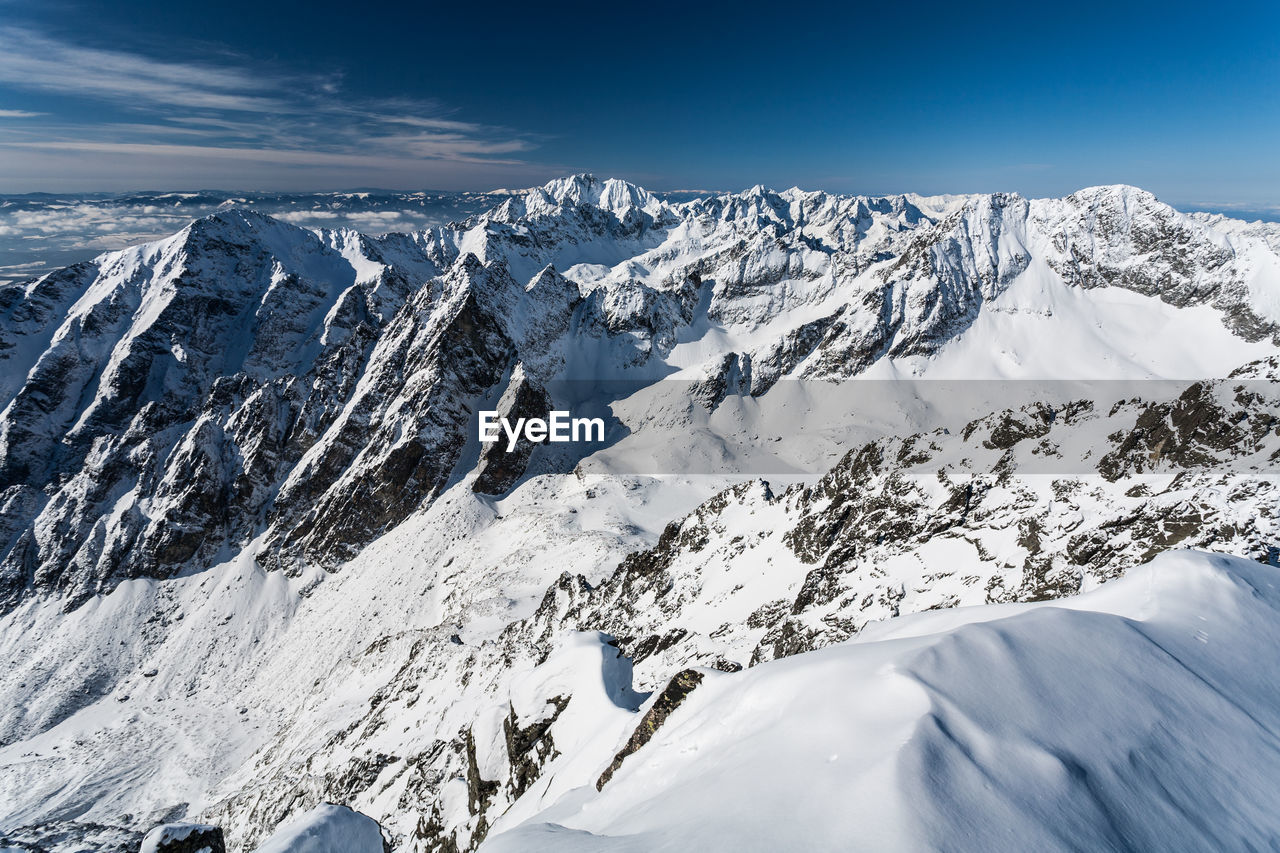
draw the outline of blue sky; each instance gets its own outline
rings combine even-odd
[[[758,183],[867,193],[1013,191],[1053,196],[1098,183],[1132,182],[1181,205],[1266,210],[1280,205],[1280,3],[917,3],[835,4],[598,3],[560,4],[325,2],[0,0],[0,192],[216,188],[313,190],[360,187],[472,189],[527,185],[576,170],[623,176],[655,189],[738,189]]]

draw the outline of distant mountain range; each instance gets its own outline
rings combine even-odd
[[[252,209],[303,227],[349,228],[373,234],[411,231],[465,219],[493,207],[515,191],[498,189],[486,192],[410,191],[357,189],[322,193],[280,193],[216,191],[49,194],[43,193],[0,195],[0,283],[25,279],[91,258],[107,250],[124,248],[170,235],[196,219],[234,206]],[[661,194],[663,198],[675,201],[692,199],[698,193],[683,191]]]

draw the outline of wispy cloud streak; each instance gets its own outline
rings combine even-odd
[[[265,81],[241,70],[208,64],[163,62],[130,53],[81,47],[56,40],[29,29],[9,27],[0,29],[0,81],[18,88],[110,100],[139,106],[162,105],[256,112],[271,112],[281,109],[282,101],[265,93]]]
[[[96,155],[119,165],[122,159],[159,158],[174,172],[184,163],[188,174],[198,174],[202,164],[215,164],[250,163],[260,166],[337,167],[357,174],[363,167],[379,173],[413,173],[415,164],[429,163],[532,167],[517,155],[537,147],[534,137],[505,128],[462,120],[431,100],[354,98],[343,91],[340,75],[298,75],[212,54],[188,61],[171,61],[128,51],[76,45],[28,28],[0,25],[0,93],[7,90],[53,96],[48,113],[0,109],[0,119],[23,119],[0,126],[0,150],[23,151],[22,170],[75,157],[79,168]],[[12,176],[0,161],[0,191]],[[90,111],[75,106],[87,101],[100,106]]]

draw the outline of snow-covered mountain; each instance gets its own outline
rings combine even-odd
[[[343,802],[379,819],[400,850],[461,851],[492,843],[635,850],[624,817],[643,784],[561,838],[558,815],[597,810],[591,798],[640,749],[647,738],[689,693],[710,719],[775,673],[802,672],[817,649],[866,636],[877,621],[922,610],[1061,598],[1110,580],[1172,548],[1191,546],[1257,558],[1280,539],[1274,487],[1280,300],[1280,226],[1179,213],[1134,187],[1098,187],[1048,201],[1005,196],[867,198],[763,189],[673,203],[624,182],[576,175],[518,194],[461,223],[383,237],[297,227],[248,210],[221,210],[170,236],[0,290],[0,649],[12,665],[0,675],[0,830],[10,842],[54,849],[77,838],[136,846],[137,833],[170,818],[218,823],[237,850],[320,802]],[[542,415],[555,407],[607,414],[605,443],[496,452],[475,439],[478,409]],[[670,778],[693,787],[727,765],[677,759]],[[882,776],[838,776],[850,791],[882,783]],[[1074,837],[1046,817],[1034,831]],[[1003,750],[1016,735],[986,727]]]

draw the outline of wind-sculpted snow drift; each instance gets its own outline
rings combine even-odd
[[[856,640],[731,675],[711,670],[644,748],[627,759],[602,791],[550,772],[549,794],[518,806],[493,832],[483,850],[508,853],[718,850],[1154,850],[1169,851],[1266,849],[1280,831],[1270,795],[1280,787],[1280,686],[1265,670],[1280,633],[1280,569],[1240,559],[1184,552],[1164,555],[1089,594],[1044,605],[1002,605],[924,613],[879,623]]]
[[[1031,774],[1070,799],[1093,789],[1096,821],[1032,812],[1025,834],[1088,847],[1099,838],[1149,840],[1122,812],[1141,805],[1199,815],[1173,792],[1140,787],[1131,804],[1081,782],[1124,751],[1190,771],[1212,758],[1134,737],[1098,751],[1048,765],[1000,711],[969,704],[926,717],[907,699],[884,725],[917,736],[900,742],[832,728],[849,696],[824,692],[771,722],[779,741],[708,744],[709,764],[681,752],[666,732],[698,708],[691,744],[721,737],[704,721],[750,713],[753,685],[841,673],[867,690],[941,697],[951,689],[894,652],[916,686],[904,687],[864,666],[877,621],[915,611],[1061,598],[1135,571],[1227,572],[1236,586],[1262,578],[1236,563],[1148,561],[1167,549],[1190,546],[1258,558],[1280,539],[1276,512],[1280,227],[1179,213],[1133,187],[1092,188],[1055,201],[996,196],[868,198],[761,189],[672,205],[624,182],[574,176],[519,194],[460,224],[386,237],[299,228],[244,210],[221,211],[163,239],[0,290],[0,652],[13,664],[0,675],[0,835],[38,849],[125,845],[159,822],[197,819],[223,827],[231,849],[249,849],[278,825],[324,802],[343,802],[378,820],[402,850],[534,849],[680,849],[681,832],[714,849],[743,849],[690,829],[713,810],[745,831],[757,814],[821,848],[849,828],[821,805],[879,787],[877,835],[847,835],[864,848],[946,846],[935,833],[955,830],[981,850]],[[769,784],[721,798],[722,780],[766,776],[776,749],[812,730],[872,762],[811,772],[810,809],[764,807]],[[479,409],[536,418],[556,408],[609,420],[603,446],[521,446],[509,455],[475,440]],[[1094,623],[1038,609],[1024,617],[1080,651],[1078,677],[1061,690],[1121,690],[1107,643],[1081,640]],[[1038,697],[1029,678],[1061,663],[1031,637],[1014,643],[1008,688],[1033,717],[1067,694]],[[1204,837],[1228,846],[1270,831],[1254,814],[1222,817],[1225,788],[1203,805]],[[981,772],[1008,750],[1012,766],[994,793],[942,786],[921,792],[913,812],[893,793]],[[1271,606],[1216,612],[1202,616],[1274,631]],[[664,800],[635,767],[660,767],[682,798]],[[1212,683],[1224,701],[1251,702],[1250,684]],[[1194,695],[1177,726],[1205,717],[1211,700]],[[962,751],[939,749],[927,725],[945,725]],[[1271,749],[1265,726],[1234,741]],[[967,644],[975,628],[938,634]]]

